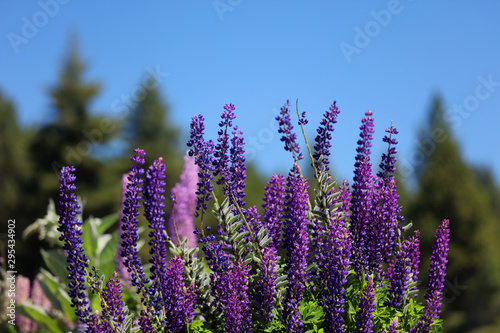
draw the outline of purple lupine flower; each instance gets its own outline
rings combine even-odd
[[[363,270],[366,276],[370,273],[368,265],[369,263],[368,242],[370,235],[373,231],[369,224],[371,219],[372,203],[372,195],[373,179],[370,159],[372,134],[374,134],[372,112],[369,110],[365,113],[366,117],[362,118],[362,122],[360,138],[357,143],[358,145],[355,165],[353,191],[351,201],[351,218],[350,231],[353,237],[353,243],[352,260],[356,274],[360,276]]]
[[[407,287],[410,282],[411,264],[410,254],[411,244],[409,240],[405,240],[398,252],[397,250],[389,266],[387,272],[387,279],[389,283],[388,296],[388,300],[383,304],[395,308],[400,308],[402,305],[404,296],[407,290]]]
[[[231,194],[234,196],[239,207],[243,209],[245,203],[243,200],[245,196],[245,188],[246,170],[244,153],[245,153],[244,147],[245,141],[244,143],[243,132],[236,125],[232,132],[230,156],[231,165],[229,171],[231,176],[231,180],[230,184],[231,188]]]
[[[174,199],[173,209],[168,222],[168,233],[176,245],[177,243],[177,234],[181,241],[185,238],[187,238],[187,244],[188,248],[194,248],[197,244],[197,238],[194,233],[195,229],[194,222],[194,215],[196,207],[196,192],[197,188],[199,167],[195,163],[195,159],[187,154],[184,157],[184,165],[181,172],[179,181],[171,191],[171,195]]]
[[[419,273],[420,255],[420,234],[419,230],[415,230],[415,234],[409,238],[410,245],[409,249],[410,267],[410,271],[412,275],[411,282],[417,282]],[[416,285],[412,290],[418,291],[418,287]],[[415,298],[416,296],[419,294],[415,294]]]
[[[151,256],[150,260],[151,266],[150,270],[151,274],[150,279],[153,282],[149,288],[151,297],[150,303],[154,304],[155,310],[155,314],[158,315],[162,308],[166,308],[165,299],[166,289],[167,252],[166,247],[165,222],[163,217],[164,213],[164,191],[165,165],[161,157],[155,160],[146,173],[146,179],[144,187],[144,214],[149,224],[150,231],[149,234],[150,239],[149,243],[150,247],[149,253]]]
[[[199,115],[198,117],[193,117],[191,122],[190,139],[186,145],[191,148],[189,151],[189,156],[195,156],[195,162],[200,168],[198,176],[199,176],[197,195],[196,217],[197,215],[198,217],[200,208],[204,213],[207,209],[207,203],[212,197],[213,184],[212,183],[214,167],[213,165],[214,161],[214,157],[213,155],[215,150],[213,141],[211,140],[205,142],[203,136],[205,128],[203,115]]]
[[[259,319],[265,322],[266,321],[270,322],[273,316],[272,311],[274,307],[274,300],[276,284],[276,273],[277,269],[276,266],[278,258],[277,251],[272,242],[262,248],[262,259],[259,265],[258,279],[256,279],[255,294],[255,299],[257,306]],[[247,214],[247,218],[254,234],[258,234],[261,229],[265,227],[258,214],[256,206],[248,208]],[[267,234],[269,237],[269,229]]]
[[[67,269],[69,273],[68,278],[70,281],[68,294],[72,301],[72,306],[75,307],[75,312],[77,316],[82,323],[86,323],[92,312],[86,293],[85,278],[87,275],[86,270],[89,265],[82,246],[83,241],[81,237],[82,233],[81,227],[83,222],[76,217],[80,212],[80,207],[73,191],[76,189],[74,182],[76,178],[73,173],[76,168],[71,167],[63,167],[61,171],[58,208],[57,212],[60,217],[58,230],[61,234],[59,240],[64,241],[63,249],[66,251],[68,264]]]
[[[183,273],[184,269],[182,259],[177,256],[170,260],[169,265],[165,273],[165,294],[163,295],[165,307],[165,321],[164,330],[167,332],[185,332],[187,321],[191,322],[195,313],[194,310],[194,289],[189,289],[187,294],[184,292]]]
[[[398,317],[396,316],[391,323],[384,332],[385,333],[397,333],[397,331]]]
[[[257,306],[259,310],[259,316],[262,321],[271,321],[273,316],[272,311],[274,307],[274,298],[276,286],[276,264],[278,259],[277,250],[270,244],[262,249],[262,256],[263,258],[260,264],[260,272],[259,279],[257,280],[255,289]]]
[[[289,109],[290,103],[288,99],[282,108],[281,106],[280,116],[279,114],[275,119],[278,121],[279,126],[278,133],[283,134],[280,140],[285,143],[285,150],[292,152],[293,156],[295,160],[299,160],[303,158],[303,156],[300,152],[300,147],[297,141],[297,134],[293,130],[293,126],[291,122]]]
[[[114,277],[109,279],[102,293],[103,294],[103,298],[106,304],[102,311],[102,316],[111,321],[116,325],[120,325],[125,319],[123,308],[123,302],[121,298],[121,287],[120,280],[117,273],[115,271]],[[108,322],[104,322],[104,326],[111,331],[111,327]]]
[[[287,290],[285,296],[284,314],[288,326],[289,332],[301,332],[303,325],[298,308],[302,297],[302,293],[305,287],[305,279],[307,264],[307,257],[309,240],[307,231],[308,225],[308,221],[307,217],[308,211],[308,184],[307,179],[300,175],[299,167],[296,161],[291,170],[287,179],[287,184],[284,217],[284,223],[283,246],[287,252],[285,272],[288,276],[288,281]]]
[[[388,264],[395,249],[397,243],[396,239],[399,235],[398,228],[398,222],[402,222],[402,218],[400,215],[402,208],[398,203],[399,196],[397,193],[396,182],[394,176],[396,159],[394,155],[398,152],[395,147],[397,140],[391,136],[398,133],[397,129],[391,123],[391,128],[385,129],[389,135],[384,137],[383,141],[388,143],[388,152],[382,155],[382,161],[380,165],[381,171],[378,172],[378,179],[374,181],[372,200],[372,227],[374,231],[368,241],[368,249],[370,258],[369,265],[369,271],[376,273],[376,280],[381,280],[383,273],[381,263],[384,262]]]
[[[222,120],[219,124],[218,138],[215,146],[214,161],[214,176],[220,176],[216,183],[222,186],[224,196],[229,197],[230,204],[237,204],[241,209],[246,204],[243,200],[245,195],[244,191],[245,187],[246,170],[244,154],[244,141],[241,130],[236,126],[232,129],[230,138],[229,131],[232,127],[232,121],[237,117],[234,113],[235,107],[231,104],[223,106],[225,110],[221,116]]]
[[[16,292],[15,295],[15,303],[19,304],[27,303],[30,297],[31,284],[29,278],[21,275],[18,275],[15,280],[15,288]],[[16,316],[15,322],[19,332],[27,333],[31,331],[32,327],[32,321],[28,318],[18,314]]]
[[[224,111],[221,116],[221,120],[219,124],[220,128],[218,132],[219,137],[218,137],[214,155],[215,158],[214,163],[215,168],[214,172],[214,176],[221,176],[217,181],[217,185],[224,185],[224,181],[229,181],[229,146],[230,138],[229,131],[232,126],[232,121],[237,117],[234,113],[235,107],[231,104],[227,105],[227,103],[224,107]],[[227,195],[227,192],[224,192],[224,195]],[[223,189],[226,191],[228,189]]]
[[[228,287],[224,307],[225,321],[224,332],[233,333],[252,333],[251,320],[251,313],[249,305],[248,291],[248,282],[247,278],[249,271],[247,266],[238,261],[233,266],[227,274]]]
[[[351,238],[347,226],[349,216],[350,198],[350,192],[348,182],[344,181],[343,185],[339,187],[339,193],[335,196],[335,189],[331,189],[327,196],[334,196],[330,207],[321,207],[326,211],[332,212],[334,214],[325,214],[322,220],[317,220],[311,225],[314,245],[314,259],[317,264],[316,280],[317,287],[325,292],[321,293],[320,301],[325,310],[325,332],[344,332],[344,321],[342,316],[344,312],[344,298],[346,279],[348,274],[351,254]],[[336,210],[332,210],[336,204],[341,204]]]
[[[153,329],[152,322],[152,318],[143,310],[142,310],[139,318],[136,325],[140,328],[140,332],[145,333],[155,333],[155,330]]]
[[[130,173],[128,177],[129,183],[127,186],[126,199],[124,205],[121,229],[122,229],[121,243],[122,249],[121,255],[123,259],[123,263],[129,273],[131,273],[131,285],[136,288],[138,295],[149,281],[145,275],[141,261],[138,255],[137,243],[138,237],[138,220],[141,196],[144,170],[141,166],[145,163],[144,157],[146,153],[141,149],[133,149],[137,156],[130,157],[134,164],[130,168]]]
[[[441,303],[440,300],[442,296],[442,291],[444,287],[444,281],[446,274],[445,272],[447,260],[449,237],[450,230],[449,229],[449,220],[444,219],[436,231],[435,240],[432,251],[430,261],[429,278],[426,291],[425,299],[433,298],[437,301],[439,301],[439,306],[435,305],[437,307],[437,311],[435,312],[436,318],[439,316]]]
[[[349,272],[349,268],[351,252],[351,241],[350,234],[344,221],[340,216],[332,219],[329,228],[327,229],[323,245],[320,251],[324,252],[323,260],[318,262],[319,274],[320,280],[323,281],[325,290],[323,302],[325,306],[325,332],[344,332],[344,321],[342,316],[344,312],[344,302],[345,286],[347,282],[347,276]]]
[[[123,260],[121,255],[122,251],[122,245],[121,241],[118,242],[116,257],[115,256],[115,262],[116,270],[120,279],[121,279],[122,283],[125,288],[130,288],[131,284],[131,278],[130,274],[127,270],[123,263]],[[122,192],[120,214],[118,224],[118,234],[119,240],[121,240],[123,233],[122,226],[123,214],[125,206],[127,187],[129,183],[129,178],[130,174],[124,174],[121,181],[122,187]]]
[[[272,178],[267,184],[265,188],[265,193],[262,206],[263,208],[263,227],[267,228],[269,236],[272,237],[272,242],[269,244],[276,249],[278,249],[280,245],[281,231],[285,193],[285,176],[273,174]]]
[[[431,326],[434,320],[439,317],[440,309],[442,301],[441,293],[439,291],[435,291],[426,299],[426,303],[424,306],[423,313],[414,327],[410,329],[409,333],[426,333],[430,332]]]
[[[88,333],[107,333],[112,331],[101,322],[100,321],[98,312],[96,309],[96,312],[89,317],[88,325],[87,326],[85,332]]]
[[[395,179],[391,179],[387,185],[382,178],[379,178],[374,185],[372,195],[372,208],[370,222],[372,232],[368,233],[367,247],[367,251],[369,258],[368,271],[374,273],[376,281],[380,281],[383,277],[382,262],[389,263],[392,255],[396,247],[397,241],[396,242],[398,223],[398,214],[401,208],[398,204],[398,196],[396,190]]]
[[[373,321],[375,305],[375,296],[373,280],[373,276],[371,276],[368,281],[367,285],[362,295],[360,300],[359,309],[356,314],[356,333],[369,333],[373,332]]]
[[[323,164],[327,172],[329,169],[329,160],[331,144],[332,135],[331,132],[335,131],[333,126],[337,121],[337,117],[340,112],[336,104],[335,100],[331,105],[328,111],[325,112],[321,121],[320,120],[320,125],[317,129],[317,135],[315,141],[313,158],[318,169],[320,169]]]
[[[386,180],[386,184],[394,177],[393,175],[396,170],[396,159],[394,155],[398,152],[394,146],[398,143],[397,139],[391,137],[399,133],[397,129],[391,124],[391,127],[386,129],[385,132],[389,134],[389,136],[384,136],[383,141],[388,143],[388,149],[387,153],[383,153],[382,158],[380,165],[380,170],[377,175],[378,177]]]

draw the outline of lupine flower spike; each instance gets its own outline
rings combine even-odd
[[[196,206],[196,193],[197,189],[199,168],[195,163],[195,158],[186,154],[184,157],[184,164],[179,181],[171,191],[171,196],[174,200],[173,209],[168,222],[168,232],[174,243],[178,245],[178,239],[181,241],[186,238],[188,248],[195,248],[197,243],[197,238],[195,234],[194,217]]]
[[[138,295],[150,281],[146,276],[140,259],[138,255],[137,242],[139,237],[138,232],[138,220],[142,188],[144,169],[141,167],[145,162],[144,158],[145,154],[144,150],[138,149],[133,149],[137,156],[130,157],[134,164],[130,168],[129,183],[127,186],[126,199],[124,205],[121,230],[122,229],[121,243],[122,249],[121,255],[123,259],[123,263],[127,270],[131,275],[131,285],[136,288]],[[147,300],[143,298],[143,303]]]
[[[63,167],[61,172],[59,196],[58,215],[60,216],[58,229],[61,233],[60,240],[64,242],[63,248],[67,255],[69,287],[69,295],[77,316],[82,323],[86,323],[90,317],[92,311],[86,293],[87,288],[85,284],[87,274],[86,271],[89,265],[88,260],[84,253],[82,245],[83,241],[81,237],[82,233],[81,227],[83,222],[76,217],[80,212],[80,206],[77,201],[74,191],[76,188],[74,184],[76,178],[74,175],[75,167]]]

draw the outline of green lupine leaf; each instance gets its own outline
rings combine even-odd
[[[54,273],[60,280],[62,282],[66,285],[68,285],[69,281],[67,277],[69,273],[66,268],[68,264],[67,263],[67,259],[63,252],[59,250],[47,250],[41,249],[41,253],[45,263],[52,273]]]
[[[114,213],[109,215],[108,215],[99,220],[101,221],[96,225],[98,234],[102,234],[106,231],[114,224],[118,222],[119,215],[118,213]]]

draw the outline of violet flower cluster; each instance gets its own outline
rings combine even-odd
[[[288,283],[285,298],[285,303],[284,316],[291,332],[298,332],[302,331],[303,323],[300,317],[299,308],[300,302],[303,296],[302,292],[305,288],[305,280],[309,240],[307,232],[308,224],[307,216],[308,206],[308,181],[300,174],[297,162],[295,162],[291,170],[287,179],[287,185],[285,203],[283,234],[283,246],[287,252],[287,256],[285,273],[288,275]]]
[[[347,180],[337,183],[329,172],[334,126],[340,113],[335,101],[323,115],[316,132],[314,151],[311,155],[314,177],[311,184],[302,172],[299,163],[302,158],[287,101],[276,118],[286,151],[291,152],[293,164],[287,177],[275,173],[267,183],[261,207],[245,207],[246,173],[243,132],[236,124],[235,105],[226,104],[220,120],[217,142],[205,139],[205,119],[201,115],[192,118],[188,153],[179,183],[172,189],[169,219],[165,220],[165,171],[169,164],[160,157],[144,172],[144,150],[135,149],[124,190],[119,227],[119,257],[116,274],[106,284],[95,268],[88,272],[89,263],[83,252],[80,227],[82,223],[76,217],[80,210],[74,194],[75,168],[66,167],[62,170],[59,202],[60,230],[68,261],[69,295],[80,322],[87,325],[86,332],[117,332],[128,331],[155,332],[301,332],[322,330],[326,333],[343,332],[428,332],[439,323],[449,239],[449,222],[445,219],[437,230],[424,306],[417,305],[420,246],[418,230],[406,239],[396,187],[396,128],[391,125],[383,141],[388,147],[381,160],[379,173],[373,175],[371,152],[374,130],[373,113],[367,110],[361,124],[352,188]],[[149,227],[149,266],[143,266],[138,250],[141,204]],[[98,294],[101,306],[94,314],[89,304],[86,283]],[[218,227],[203,226],[203,218],[211,206]],[[297,110],[297,125],[304,126],[308,124],[305,114]],[[136,294],[124,299],[124,288],[133,288]],[[195,217],[199,217],[200,229],[194,228]],[[129,313],[127,305],[134,306],[135,316]],[[214,181],[222,191],[214,191]],[[195,255],[200,248],[204,256]]]
[[[58,210],[57,212],[60,217],[58,231],[61,232],[60,240],[65,242],[63,248],[66,252],[67,260],[67,269],[69,273],[67,277],[70,282],[68,286],[70,290],[68,293],[72,301],[72,306],[75,307],[75,313],[81,322],[86,323],[92,312],[86,292],[87,288],[85,284],[87,273],[86,271],[89,266],[88,260],[84,252],[82,245],[81,231],[82,221],[76,217],[80,212],[80,206],[78,203],[74,192],[76,188],[74,181],[76,180],[74,167],[63,167],[61,171]]]

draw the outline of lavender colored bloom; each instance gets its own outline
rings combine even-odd
[[[272,311],[274,304],[274,300],[276,284],[276,273],[277,269],[276,266],[278,258],[277,251],[272,242],[262,248],[262,259],[259,265],[258,272],[259,277],[256,281],[255,292],[255,299],[257,306],[259,318],[261,320],[270,322],[273,316]],[[260,218],[255,205],[247,210],[247,218],[254,234],[258,234],[261,229],[265,227]],[[269,230],[267,234],[269,235]]]
[[[73,167],[63,167],[61,171],[58,208],[57,214],[60,216],[58,229],[61,233],[59,240],[64,241],[63,250],[65,250],[67,255],[67,262],[68,278],[70,281],[68,294],[72,301],[72,306],[75,307],[75,313],[82,323],[86,323],[92,311],[89,305],[89,301],[86,295],[85,277],[87,276],[86,270],[89,265],[82,246],[83,241],[81,237],[82,233],[81,227],[83,222],[75,217],[80,213],[80,207],[73,191],[77,188],[73,183],[76,178],[73,173],[76,169]]]
[[[152,264],[150,268],[152,285],[149,287],[151,296],[150,303],[154,304],[155,308],[155,314],[159,314],[160,310],[166,306],[165,301],[163,298],[166,293],[166,281],[165,281],[167,265],[167,257],[165,228],[164,213],[164,192],[165,164],[160,156],[148,169],[144,189],[144,214],[149,223],[150,232],[149,233],[150,240],[149,242],[150,248],[149,252],[151,256],[150,263]]]
[[[280,248],[281,228],[282,223],[285,193],[285,176],[273,174],[271,179],[265,188],[265,193],[262,206],[264,211],[263,214],[263,227],[267,228],[269,232],[268,235],[273,238],[270,244],[276,249]]]
[[[287,106],[291,106],[288,99],[285,104],[281,109],[280,114],[275,118],[278,122],[279,126],[278,133],[283,134],[280,140],[285,143],[285,150],[292,152],[293,156],[295,160],[299,160],[303,158],[303,156],[300,152],[300,147],[297,142],[297,134],[293,130],[293,126],[290,117],[290,113]]]
[[[138,149],[133,150],[138,154],[130,159],[135,163],[130,168],[130,174],[128,177],[129,183],[127,186],[126,199],[124,205],[121,229],[122,229],[121,243],[122,249],[121,255],[123,259],[123,263],[129,273],[131,273],[131,285],[136,288],[138,295],[149,281],[145,275],[141,261],[138,255],[137,243],[138,237],[138,220],[141,196],[144,170],[141,166],[145,163],[144,158],[145,154],[144,150]]]
[[[194,289],[190,288],[184,293],[183,272],[183,263],[180,257],[175,257],[169,261],[169,266],[165,274],[165,294],[163,294],[165,307],[165,320],[164,331],[169,332],[185,332],[187,321],[191,322],[194,315],[194,302],[195,296]]]
[[[21,275],[18,275],[15,280],[15,291],[16,289],[15,298],[15,302],[18,304],[22,304],[27,303],[30,297],[30,290],[31,290],[29,278]],[[15,322],[19,332],[30,332],[32,328],[32,321],[28,318],[18,314],[17,313]]]
[[[211,140],[205,142],[203,136],[205,128],[203,115],[199,115],[198,117],[193,117],[191,124],[190,139],[186,145],[191,148],[189,151],[189,156],[195,156],[195,162],[200,168],[198,176],[199,176],[198,189],[196,193],[197,197],[196,216],[199,216],[198,209],[204,212],[208,209],[206,202],[208,202],[212,197],[213,184],[212,183],[214,167],[214,157],[213,155],[215,150],[213,141]]]
[[[391,259],[392,254],[395,249],[397,243],[396,239],[398,226],[398,214],[401,208],[398,204],[398,196],[396,190],[395,179],[391,179],[387,185],[382,178],[379,178],[374,185],[372,195],[372,208],[369,221],[371,231],[368,235],[367,246],[366,250],[369,258],[368,267],[368,271],[374,273],[377,281],[381,280],[383,276],[382,266],[382,262],[388,263]]]
[[[373,281],[373,277],[370,277],[366,287],[362,294],[359,306],[359,309],[356,314],[356,333],[369,333],[373,332],[373,321],[375,305],[374,303],[375,299],[375,295]]]
[[[333,219],[329,228],[326,232],[326,237],[324,241],[324,246],[319,250],[325,253],[323,260],[318,262],[320,273],[320,278],[325,284],[324,288],[325,322],[325,332],[344,332],[344,321],[342,316],[344,312],[344,302],[345,286],[347,282],[347,276],[349,272],[349,268],[351,251],[351,238],[344,221],[341,219]]]
[[[348,182],[344,181],[343,185],[339,187],[339,192],[338,196],[334,196],[330,207],[324,210],[331,210],[335,204],[340,204],[337,210],[331,214],[324,217],[325,221],[317,221],[313,225],[312,233],[314,238],[315,250],[314,258],[317,265],[317,280],[315,283],[319,290],[324,290],[320,296],[320,301],[324,308],[325,314],[325,332],[342,332],[345,330],[343,317],[344,309],[344,303],[345,285],[347,282],[351,253],[351,239],[347,224],[349,214],[350,200],[350,192]],[[335,190],[333,188],[328,196],[335,195]]]
[[[110,333],[112,332],[110,328],[106,327],[104,323],[100,322],[98,311],[97,311],[89,317],[88,325],[87,325],[85,333]]]
[[[235,107],[231,104],[227,105],[227,103],[224,107],[224,111],[221,117],[222,121],[218,124],[220,128],[218,132],[219,137],[218,137],[214,155],[215,158],[214,163],[215,168],[214,172],[214,176],[221,176],[217,181],[217,185],[224,185],[224,181],[228,181],[229,161],[229,147],[230,137],[229,132],[232,127],[232,121],[237,117],[234,113]]]
[[[449,220],[444,219],[436,231],[435,240],[432,251],[430,261],[429,278],[426,291],[425,299],[433,298],[437,299],[436,294],[441,299],[444,286],[444,281],[446,274],[445,272],[447,260],[449,237]],[[440,313],[440,301],[437,308],[435,319]]]
[[[120,281],[116,272],[115,271],[114,278],[110,278],[106,285],[103,291],[103,298],[106,305],[102,304],[103,309],[102,312],[102,316],[116,325],[120,325],[125,319],[123,308],[123,302],[121,298],[121,286]],[[111,333],[111,325],[104,321],[102,327],[108,329]]]
[[[222,185],[223,194],[229,198],[231,204],[237,204],[241,209],[246,204],[243,200],[245,195],[244,191],[245,187],[246,170],[244,154],[244,141],[241,130],[236,126],[232,129],[230,138],[229,132],[232,127],[232,122],[237,116],[233,113],[235,106],[231,104],[223,106],[225,110],[221,116],[222,120],[219,124],[218,138],[215,146],[214,161],[214,176],[218,175],[221,177],[217,180],[217,184]]]
[[[240,262],[236,262],[227,275],[227,297],[224,301],[225,315],[225,321],[224,332],[231,333],[252,333],[251,320],[251,314],[249,306],[249,301],[247,292],[248,288],[247,283],[248,283],[247,278],[249,271],[248,267]]]
[[[303,325],[298,308],[302,297],[302,293],[305,287],[305,279],[307,264],[307,257],[309,240],[307,231],[308,225],[307,212],[308,214],[308,184],[307,179],[301,176],[299,170],[297,162],[296,161],[287,178],[287,184],[284,217],[284,223],[283,246],[287,251],[287,255],[285,272],[288,276],[288,281],[287,290],[285,296],[284,314],[288,326],[289,332],[301,332]]]
[[[441,311],[442,297],[442,291],[444,287],[445,271],[447,261],[447,257],[449,238],[449,220],[444,219],[436,231],[435,240],[431,254],[429,276],[425,298],[426,302],[424,306],[423,313],[416,325],[408,332],[413,333],[428,333],[434,320],[438,318]]]
[[[389,134],[389,136],[384,136],[383,141],[388,143],[388,151],[382,155],[382,160],[380,164],[380,169],[381,169],[377,175],[380,179],[381,178],[385,179],[387,184],[394,177],[393,175],[396,170],[396,159],[394,155],[398,152],[394,146],[398,143],[397,139],[396,139],[391,136],[399,133],[397,129],[391,124],[391,128],[387,128],[385,132]]]
[[[243,132],[236,125],[232,132],[230,155],[231,166],[229,170],[231,176],[231,180],[229,184],[230,188],[230,192],[235,198],[236,202],[241,209],[245,206],[245,202],[242,200],[245,196],[244,188],[245,189],[246,170],[244,154],[245,153],[244,146]]]
[[[182,242],[183,238],[187,238],[187,244],[188,248],[194,248],[197,244],[197,238],[194,233],[195,229],[194,224],[194,214],[196,207],[196,192],[197,188],[199,167],[195,163],[195,159],[187,154],[184,157],[184,164],[179,181],[171,191],[171,195],[174,199],[173,210],[169,219],[168,225],[168,233],[178,246],[176,234]]]
[[[392,308],[400,308],[403,303],[403,299],[410,281],[411,265],[410,252],[412,245],[409,240],[405,240],[398,252],[397,250],[389,266],[387,272],[387,278],[389,282],[388,299],[383,305],[394,307]]]
[[[372,214],[372,197],[373,179],[370,158],[370,149],[372,145],[373,123],[372,112],[369,110],[365,113],[366,117],[362,119],[360,138],[357,143],[358,143],[357,153],[355,165],[353,191],[351,201],[351,218],[350,231],[353,237],[353,244],[352,259],[355,270],[359,277],[363,271],[367,276],[370,272],[369,267],[369,248],[368,239],[373,238],[370,234],[374,231],[370,228],[370,221]]]
[[[137,325],[140,329],[140,332],[145,333],[155,333],[155,330],[153,329],[151,317],[143,310],[142,309],[140,316],[138,320]]]
[[[269,245],[262,249],[263,258],[260,264],[260,271],[259,278],[256,282],[255,292],[256,302],[259,312],[260,319],[266,321],[271,321],[273,316],[272,311],[274,307],[274,300],[276,285],[276,265],[278,257],[276,248]]]
[[[317,135],[315,141],[313,158],[318,169],[321,169],[321,166],[324,165],[327,172],[329,169],[329,160],[331,144],[332,135],[331,132],[335,131],[333,126],[337,121],[337,117],[340,112],[337,107],[335,100],[331,105],[328,111],[325,112],[319,126],[317,130]]]
[[[410,243],[408,251],[409,255],[411,279],[410,283],[418,281],[419,270],[420,258],[420,234],[419,230],[415,230],[415,234],[408,239],[409,243]],[[416,285],[411,291],[418,291],[418,287]],[[417,292],[414,296],[415,297],[419,296]]]
[[[131,284],[131,278],[130,274],[125,266],[124,266],[121,254],[123,249],[122,250],[122,245],[120,240],[118,244],[116,256],[115,260],[116,270],[120,279],[121,279],[122,283],[125,288],[130,288]],[[118,224],[118,236],[121,241],[123,233],[122,227],[123,213],[125,206],[126,194],[127,190],[127,186],[129,183],[128,177],[129,179],[130,174],[124,174],[121,181],[122,187],[122,193],[120,213]]]
[[[423,313],[416,325],[410,329],[409,333],[426,333],[430,332],[431,326],[434,320],[439,317],[440,309],[442,301],[441,293],[439,291],[435,291],[426,299],[426,303],[424,306]]]

